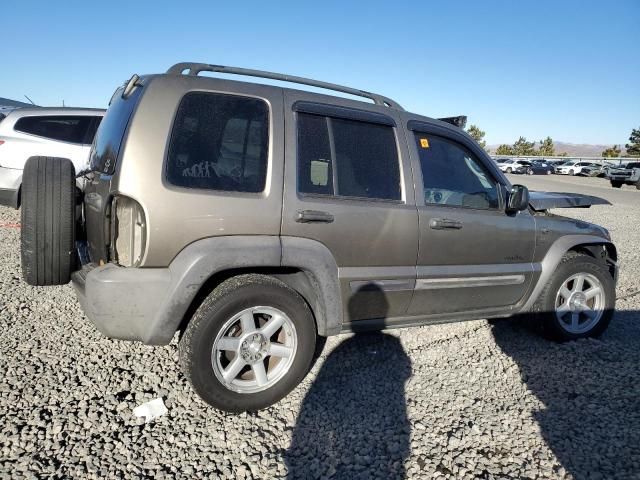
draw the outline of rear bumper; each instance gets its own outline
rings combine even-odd
[[[0,167],[0,205],[8,206],[14,208],[18,208],[19,190],[22,180],[22,175],[23,171],[19,169],[15,169]]]
[[[164,329],[155,321],[168,294],[171,281],[169,269],[155,268],[143,269],[118,267],[112,263],[99,267],[89,263],[83,269],[72,274],[72,282],[81,305],[86,315],[101,333],[111,338],[140,341],[150,344],[165,344],[170,342],[176,329]]]

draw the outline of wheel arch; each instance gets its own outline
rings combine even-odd
[[[617,280],[617,250],[614,244],[605,238],[593,235],[566,235],[556,240],[550,247],[541,263],[542,267],[540,276],[529,297],[520,311],[525,312],[530,310],[540,295],[566,253],[573,251],[585,253],[595,258],[603,261],[606,265],[614,280]]]
[[[343,319],[342,304],[337,265],[333,256],[325,245],[313,240],[295,237],[261,236],[236,236],[232,237],[214,237],[197,241],[185,248],[172,262],[169,268],[171,280],[167,293],[143,341],[152,344],[167,344],[178,330],[183,330],[204,298],[218,285],[227,279],[241,274],[254,273],[269,275],[279,279],[300,294],[311,308],[316,324],[317,333],[323,337],[340,333]]]

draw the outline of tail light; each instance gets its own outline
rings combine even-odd
[[[146,224],[144,212],[139,203],[132,199],[122,196],[117,196],[113,198],[111,211],[112,219],[111,223],[112,253],[111,257],[118,264],[125,267],[136,267],[140,265],[143,257],[146,241]]]

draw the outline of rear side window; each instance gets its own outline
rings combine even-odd
[[[93,171],[97,171],[105,174],[110,175],[114,172],[122,141],[126,131],[132,113],[139,100],[143,90],[142,87],[135,88],[127,97],[121,98],[122,87],[120,87],[113,96],[110,106],[100,124],[95,137],[90,155],[90,166]]]
[[[401,200],[399,161],[394,131],[390,126],[360,121],[328,117],[298,112],[298,190],[303,193],[396,200]]]
[[[167,180],[172,184],[180,187],[243,192],[259,192],[264,191],[268,159],[269,113],[267,103],[260,99],[224,94],[194,92],[186,95],[181,102],[175,119],[166,167]]]
[[[31,116],[20,118],[15,125],[13,130],[54,140],[80,144],[84,143],[89,128],[93,120],[93,116]]]

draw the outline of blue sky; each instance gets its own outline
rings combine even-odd
[[[197,61],[270,70],[316,78],[382,93],[400,102],[408,110],[434,117],[463,114],[486,131],[488,143],[511,143],[521,134],[534,141],[549,135],[556,140],[578,143],[625,144],[632,128],[640,128],[640,1],[479,1],[353,2],[324,0],[320,2],[250,2],[182,1],[178,2],[112,1],[107,2],[4,0],[0,24],[2,34],[0,96],[23,101],[25,93],[40,105],[61,105],[104,107],[116,86],[135,73],[159,73],[178,61]]]

